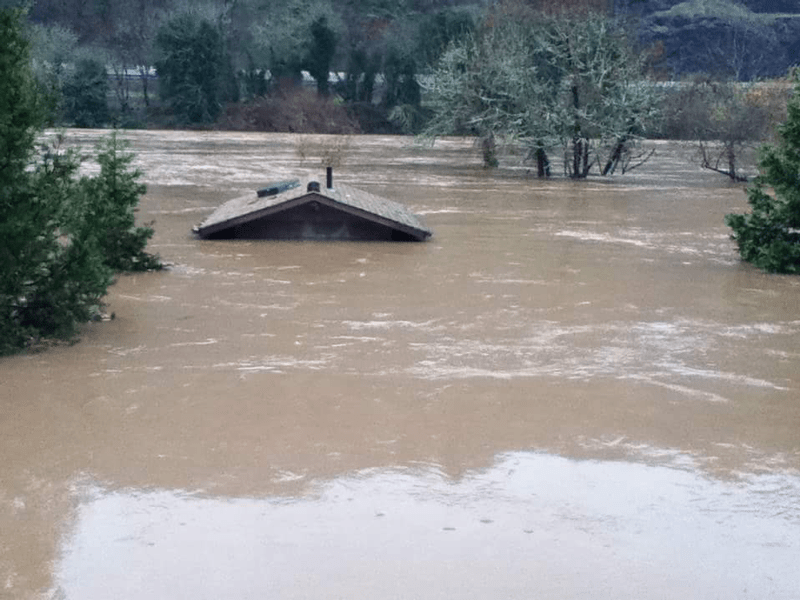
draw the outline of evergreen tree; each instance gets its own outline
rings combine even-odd
[[[135,211],[140,198],[146,191],[145,185],[140,183],[141,172],[130,167],[135,156],[124,151],[125,147],[114,132],[98,149],[97,160],[101,167],[98,177],[84,179],[82,183],[88,196],[92,197],[92,227],[97,233],[99,248],[103,255],[105,265],[115,271],[144,271],[162,268],[159,258],[144,251],[154,232],[151,226],[136,227],[135,222]]]
[[[94,127],[101,127],[107,124],[109,120],[109,114],[107,98],[109,89],[107,73],[102,62],[92,59],[82,59],[77,63],[75,73],[64,83],[62,104],[65,118],[77,127],[89,128]]]
[[[418,42],[415,54],[423,65],[428,66],[435,65],[439,58],[451,43],[459,40],[474,32],[475,24],[472,14],[464,9],[459,10],[451,8],[445,8],[423,17],[417,33]]]
[[[226,70],[229,66],[221,33],[212,23],[205,19],[201,19],[190,13],[184,13],[167,22],[159,31],[156,41],[160,56],[155,64],[159,78],[159,90],[162,98],[170,107],[179,122],[189,124],[207,124],[213,122],[220,113],[223,101],[227,100],[225,93]]]
[[[24,252],[13,257],[12,261],[22,279],[18,295],[11,299],[10,324],[17,329],[16,344],[45,338],[72,338],[78,326],[100,312],[103,297],[113,280],[113,272],[105,263],[92,217],[94,200],[81,180],[76,177],[80,159],[74,151],[60,152],[50,145],[17,196],[19,202],[10,224],[20,226],[20,237],[24,236],[27,247]]]
[[[98,313],[115,269],[159,268],[158,259],[144,254],[144,244],[152,231],[133,226],[132,210],[144,189],[136,183],[137,173],[129,170],[129,159],[117,153],[118,145],[114,137],[100,153],[101,175],[95,178],[77,177],[79,159],[75,151],[60,152],[58,146],[45,144],[37,158],[35,141],[47,118],[48,102],[35,83],[28,54],[28,41],[24,34],[24,11],[0,8],[0,125],[0,355],[16,351],[40,339],[73,337],[79,325]]]
[[[318,93],[324,96],[328,95],[329,85],[328,78],[337,43],[336,34],[328,25],[327,19],[323,14],[312,23],[310,28],[311,38],[305,63],[305,67],[316,82]]]
[[[30,67],[29,42],[22,32],[25,14],[21,9],[0,9],[0,39],[4,40],[0,46],[0,137],[0,192],[0,206],[7,207],[10,187],[22,177],[31,155],[35,137],[45,122],[47,114],[44,98],[37,86]]]
[[[733,238],[736,242],[742,259],[768,272],[800,274],[800,73],[795,72],[796,83],[793,95],[788,104],[786,121],[779,129],[779,140],[776,146],[763,146],[759,163],[760,173],[748,190],[748,202],[753,210],[748,214],[726,214],[726,222],[733,230]]]
[[[42,95],[36,85],[30,66],[28,41],[23,34],[24,12],[16,9],[1,9],[0,14],[0,79],[0,355],[22,345],[28,336],[23,316],[26,300],[35,289],[37,277],[49,271],[49,255],[58,251],[54,210],[32,192],[32,174],[26,171],[33,153],[35,137],[45,122],[46,112]]]

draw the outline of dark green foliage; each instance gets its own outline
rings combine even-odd
[[[105,68],[102,62],[91,59],[83,59],[77,63],[75,72],[66,82],[62,91],[62,103],[65,119],[76,126],[89,128],[105,126],[109,120],[109,113],[107,100],[109,88],[108,79]]]
[[[44,146],[42,157],[26,177],[11,189],[9,201],[0,215],[0,354],[8,353],[38,339],[73,337],[79,324],[98,314],[115,271],[139,271],[162,268],[158,258],[145,252],[144,247],[154,231],[148,227],[135,227],[134,210],[145,187],[137,182],[140,172],[130,169],[131,155],[121,152],[119,140],[113,134],[99,150],[100,175],[92,177],[77,178],[78,157],[73,151],[61,152],[54,146]]]
[[[370,54],[363,48],[352,48],[348,59],[346,80],[341,93],[347,102],[362,102],[371,103],[375,86],[375,80],[380,68],[381,58],[379,54]]]
[[[146,186],[138,182],[142,172],[131,167],[134,155],[124,152],[124,146],[114,133],[98,150],[97,159],[101,169],[97,177],[85,179],[81,182],[87,195],[91,198],[90,215],[92,229],[96,232],[99,249],[104,258],[104,264],[115,271],[142,271],[162,268],[158,258],[143,251],[154,232],[150,226],[140,227],[135,226],[135,211],[140,198],[146,191]]]
[[[733,238],[737,243],[741,257],[761,269],[770,272],[800,274],[800,79],[795,86],[794,95],[789,101],[787,121],[779,128],[779,140],[776,146],[764,146],[759,164],[761,173],[748,190],[748,202],[753,210],[748,214],[728,214],[725,221],[733,230]]]
[[[335,32],[329,27],[325,16],[320,16],[310,26],[311,38],[305,62],[305,67],[316,82],[318,93],[323,96],[328,94],[329,83],[328,78],[331,63],[335,52],[337,41]]]
[[[44,125],[46,117],[46,109],[43,97],[38,89],[29,65],[29,43],[21,33],[25,14],[21,10],[3,9],[0,12],[0,37],[3,41],[0,45],[0,106],[0,203],[0,207],[5,206],[8,201],[8,187],[21,177],[31,154],[34,139],[40,127]]]
[[[32,340],[51,337],[66,338],[73,336],[79,323],[86,321],[99,310],[101,300],[112,280],[113,272],[104,262],[90,219],[91,198],[81,181],[75,178],[79,161],[73,152],[60,154],[47,146],[42,160],[10,189],[0,219],[1,260],[0,267],[0,353],[8,353]]]
[[[208,21],[189,14],[182,14],[165,24],[159,31],[156,42],[160,57],[155,63],[159,78],[159,88],[162,99],[167,103],[180,123],[189,124],[207,124],[213,122],[221,111],[222,103],[228,99],[228,81],[231,69],[226,56],[222,35],[218,29]]]
[[[464,10],[444,9],[425,17],[420,26],[418,36],[419,41],[416,54],[422,63],[428,65],[434,65],[444,51],[451,42],[457,41],[474,32],[475,28],[475,23],[472,15]]]
[[[384,107],[390,108],[399,105],[419,106],[421,99],[421,88],[416,79],[416,62],[412,56],[406,54],[395,48],[391,48],[384,60],[384,74],[386,82],[386,89],[383,100]]]
[[[384,74],[386,85],[381,105],[388,113],[388,117],[394,128],[406,134],[415,134],[420,132],[430,116],[429,112],[421,107],[421,87],[417,79],[417,64],[413,57],[396,48],[391,48],[384,60]]]
[[[79,157],[72,151],[61,152],[57,146],[44,144],[38,158],[34,157],[34,141],[44,123],[46,104],[33,81],[26,40],[22,34],[24,13],[0,8],[0,35],[4,41],[0,48],[0,196],[0,355],[13,352],[41,339],[73,337],[79,325],[99,313],[102,299],[112,281],[114,269],[158,268],[158,260],[144,253],[143,248],[152,231],[134,227],[132,211],[144,190],[136,181],[138,174],[129,170],[130,158],[119,153],[119,145],[114,136],[100,152],[101,175],[93,178],[78,178]]]
[[[47,269],[43,264],[55,249],[53,216],[47,206],[35,197],[31,189],[31,174],[26,171],[32,152],[35,136],[44,123],[45,111],[30,68],[28,40],[22,35],[24,14],[21,10],[1,9],[0,14],[0,79],[0,354],[6,353],[24,342],[26,334],[21,318],[19,306],[41,273]]]

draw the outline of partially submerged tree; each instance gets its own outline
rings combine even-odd
[[[733,181],[747,181],[748,177],[743,171],[743,167],[746,162],[746,151],[762,141],[766,133],[767,120],[764,112],[748,105],[744,91],[734,82],[710,82],[699,86],[708,95],[708,114],[695,122],[695,129],[697,133],[699,162],[702,167],[727,176]]]
[[[634,141],[644,133],[655,112],[656,100],[652,87],[647,84],[644,74],[644,56],[634,52],[622,27],[603,14],[590,11],[581,16],[558,15],[545,21],[536,40],[542,61],[554,70],[558,88],[553,109],[558,116],[554,132],[559,137],[565,153],[565,174],[575,178],[585,178],[595,164],[602,175],[612,174],[624,159]]]
[[[768,272],[800,274],[800,77],[797,73],[794,93],[787,107],[787,120],[779,127],[779,138],[777,144],[764,146],[759,164],[761,173],[748,189],[748,202],[752,208],[750,214],[728,214],[725,221],[733,230],[733,238],[736,242],[742,259]]]
[[[731,81],[721,81],[706,77],[701,77],[681,84],[665,93],[664,114],[662,133],[666,138],[697,140],[696,162],[702,167],[724,175],[734,181],[748,181],[747,171],[754,167],[757,147],[769,138],[775,126],[782,118],[782,109],[785,105],[786,89],[781,83],[763,84],[747,84]]]
[[[0,95],[0,355],[13,352],[40,338],[71,338],[79,325],[98,313],[115,270],[136,268],[124,262],[129,259],[153,269],[161,266],[157,259],[143,252],[149,233],[138,230],[129,217],[143,190],[135,184],[136,174],[128,171],[129,162],[110,149],[118,146],[114,139],[100,154],[101,174],[96,178],[77,177],[79,159],[75,152],[63,152],[56,146],[46,144],[37,158],[35,141],[48,117],[48,106],[33,76],[28,51],[28,41],[22,33],[24,13],[18,10],[0,9]],[[116,245],[119,241],[128,242],[121,248]]]
[[[103,264],[90,232],[83,227],[80,207],[86,199],[77,186],[74,175],[77,165],[70,155],[63,157],[51,155],[33,166],[34,140],[44,123],[46,113],[41,94],[33,78],[28,55],[28,42],[22,33],[23,11],[2,9],[0,13],[0,37],[5,41],[0,47],[0,115],[0,220],[0,355],[12,352],[23,346],[32,338],[43,336],[70,336],[78,322],[87,320],[110,284],[111,273]]]
[[[553,90],[546,85],[547,65],[538,63],[538,56],[531,52],[533,41],[532,31],[515,21],[507,20],[467,36],[444,52],[433,74],[429,102],[433,115],[426,129],[427,135],[472,134],[483,140],[484,161],[487,166],[492,166],[496,159],[494,153],[494,137],[496,133],[518,139],[529,148],[539,152],[539,175],[543,176],[547,158],[544,154],[545,138],[551,130],[549,108],[553,103]]]
[[[565,175],[584,179],[594,167],[602,174],[610,174],[630,160],[631,150],[656,112],[655,90],[645,82],[642,58],[633,51],[623,30],[607,17],[589,10],[577,17],[564,14],[501,12],[492,15],[477,33],[452,46],[444,53],[434,74],[431,95],[434,116],[426,133],[433,135],[469,132],[489,141],[496,135],[514,138],[526,146],[540,176],[549,174],[549,156],[557,149],[563,154]]]

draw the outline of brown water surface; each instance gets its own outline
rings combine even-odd
[[[470,141],[440,139],[432,149],[402,138],[131,131],[129,137],[150,191],[141,202],[140,221],[156,220],[152,249],[173,265],[168,271],[120,277],[107,299],[115,320],[88,325],[79,344],[0,360],[0,597],[69,599],[284,598],[798,599],[800,590],[800,278],[764,275],[738,261],[722,216],[747,205],[741,188],[691,166],[680,147],[663,142],[649,164],[623,177],[583,182],[531,180],[522,168],[485,172]],[[427,244],[200,241],[190,231],[220,203],[274,180],[320,172],[318,156],[333,151],[344,155],[336,180],[406,203],[435,233]],[[91,148],[103,132],[69,132],[72,142]]]

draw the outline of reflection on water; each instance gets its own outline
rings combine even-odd
[[[56,575],[62,595],[89,600],[111,598],[173,598],[214,599],[234,596],[241,598],[555,598],[796,598],[800,541],[799,478],[782,476],[757,477],[738,483],[713,481],[689,472],[617,462],[573,461],[553,456],[519,453],[501,456],[491,468],[451,480],[433,466],[361,471],[330,481],[316,483],[300,498],[217,498],[174,491],[111,491],[94,487],[83,501]]]
[[[679,146],[659,144],[659,159],[623,178],[584,182],[532,180],[518,167],[485,172],[470,141],[441,139],[434,148],[380,135],[351,138],[335,179],[405,203],[424,217],[435,236],[427,244],[216,242],[194,239],[190,229],[222,202],[275,179],[318,174],[313,153],[338,140],[317,136],[132,131],[131,138],[149,187],[138,218],[156,221],[153,249],[174,265],[167,272],[122,276],[107,299],[115,320],[88,325],[78,345],[0,360],[0,598],[299,597],[527,597],[556,598],[793,598],[800,531],[795,504],[800,474],[800,279],[763,275],[738,262],[722,216],[747,204],[742,189],[691,167]],[[72,138],[89,146],[101,134],[77,131]]]

